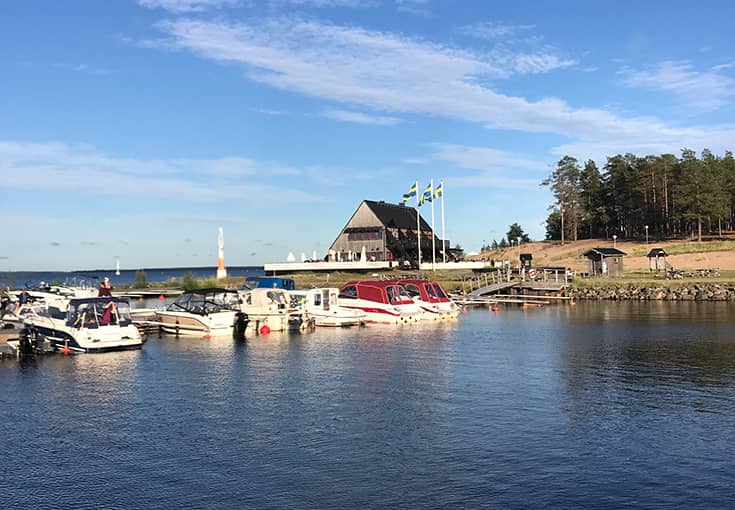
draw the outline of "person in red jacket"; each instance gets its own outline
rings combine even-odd
[[[108,277],[105,277],[103,281],[100,284],[98,295],[100,297],[111,297],[111,292],[112,288]]]

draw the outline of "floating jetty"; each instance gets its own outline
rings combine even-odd
[[[498,270],[474,276],[463,280],[463,293],[451,297],[459,304],[465,306],[490,306],[501,303],[540,306],[556,301],[570,300],[570,297],[562,295],[570,285],[566,270],[558,268],[548,268],[535,270],[535,278],[529,279],[525,271],[515,272],[508,270]]]

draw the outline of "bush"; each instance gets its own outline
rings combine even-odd
[[[182,285],[185,290],[194,290],[199,288],[199,283],[194,277],[193,272],[187,272],[183,278]]]
[[[141,270],[137,270],[139,271],[136,271],[134,288],[140,289],[147,288],[147,276],[145,272]]]

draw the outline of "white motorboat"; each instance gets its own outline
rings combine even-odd
[[[366,322],[371,323],[380,323],[393,324],[418,322],[422,316],[422,310],[411,298],[403,287],[395,281],[354,281],[346,284],[340,289],[338,302],[342,307],[354,310],[359,310],[367,314]]]
[[[256,288],[242,291],[243,302],[240,309],[248,316],[250,328],[262,333],[264,325],[271,331],[292,331],[306,328],[310,322],[303,311],[292,305],[290,296],[288,291],[278,288]]]
[[[172,303],[162,310],[156,310],[156,318],[164,332],[178,335],[197,336],[210,336],[231,334],[239,312],[241,299],[237,291],[220,288],[208,288],[188,291],[183,293]]]
[[[423,310],[422,320],[439,320],[456,319],[460,313],[460,309],[452,299],[450,299],[439,283],[430,280],[412,279],[395,280],[403,286],[411,297]]]
[[[314,320],[316,326],[329,326],[338,327],[362,325],[366,322],[367,314],[361,310],[345,308],[339,305],[338,301],[339,289],[335,288],[314,288],[307,290],[295,290],[289,291],[290,296],[296,303],[296,305],[304,311],[308,317]]]
[[[24,316],[24,324],[31,332],[45,338],[56,348],[67,348],[74,351],[91,352],[137,349],[141,348],[143,340],[139,332],[132,322],[128,299],[111,297],[95,298],[67,298],[59,296],[45,299],[43,306],[39,305],[33,306]]]

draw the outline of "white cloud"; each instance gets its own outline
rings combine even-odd
[[[151,8],[160,8],[175,13],[199,12],[214,8],[229,7],[238,5],[241,0],[138,0],[138,4],[144,7]]]
[[[458,119],[482,124],[489,128],[539,133],[553,133],[571,138],[569,144],[559,147],[583,147],[587,149],[614,144],[619,147],[634,147],[644,141],[655,146],[678,147],[685,145],[695,148],[709,147],[715,150],[731,147],[735,141],[735,128],[731,125],[710,127],[670,125],[657,118],[618,114],[601,108],[575,108],[556,96],[533,101],[525,98],[499,93],[488,82],[515,75],[543,72],[573,63],[543,52],[536,54],[517,52],[504,48],[480,54],[471,51],[388,33],[291,18],[278,18],[258,22],[237,24],[183,19],[161,23],[160,28],[168,34],[167,45],[216,61],[240,63],[245,66],[251,79],[276,88],[344,104],[395,114],[410,113]]]
[[[547,163],[528,159],[522,155],[509,151],[486,147],[470,147],[456,144],[440,143],[435,143],[430,146],[435,150],[431,157],[440,160],[450,162],[462,168],[481,170],[496,170],[513,169],[540,170],[544,171]]]
[[[493,60],[465,51],[379,32],[291,19],[279,19],[253,25],[181,20],[162,24],[162,28],[170,34],[172,44],[217,61],[239,62],[248,66],[251,78],[274,87],[345,103],[357,104],[385,111],[419,113],[457,118],[486,124],[491,127],[536,132],[551,132],[571,136],[628,137],[670,130],[656,119],[622,118],[605,110],[572,108],[559,98],[549,98],[533,101],[497,93],[489,87],[478,84],[480,78],[497,78],[524,72],[540,72],[554,66],[554,58],[542,55],[517,55],[514,62],[507,54]]]
[[[376,116],[358,112],[332,109],[324,111],[321,115],[327,118],[344,122],[372,125],[385,126],[391,126],[403,122],[399,118],[387,116]]]
[[[79,64],[63,64],[55,64],[54,67],[75,71],[77,72],[95,75],[107,75],[113,73],[110,69],[98,67],[91,66],[83,63]]]
[[[431,13],[426,7],[428,0],[395,0],[396,6],[398,11],[409,14],[420,16],[427,17],[431,16]]]
[[[509,189],[536,187],[540,181],[548,172],[548,162],[531,160],[515,152],[486,147],[472,147],[455,144],[441,143],[434,143],[429,146],[435,151],[429,155],[429,160],[447,162],[461,169],[473,170],[473,173],[466,175],[451,175],[452,186],[459,187],[485,187]],[[535,173],[539,177],[533,178],[527,176]]]
[[[374,7],[378,5],[375,0],[270,0],[270,4],[288,4],[294,6],[300,6],[318,8],[336,8],[340,7],[345,8],[361,8]]]
[[[304,192],[300,183],[294,184],[293,176],[308,177],[308,173],[295,168],[271,162],[258,162],[250,159],[237,157],[195,160],[190,159],[142,160],[110,157],[84,145],[74,146],[57,142],[43,143],[31,143],[0,141],[0,172],[3,176],[3,188],[12,189],[49,190],[87,194],[131,197],[164,197],[171,200],[203,202],[229,200],[247,200],[257,206],[274,205],[270,197],[279,195],[279,200],[298,201],[316,201],[320,197]]]
[[[467,35],[474,37],[485,39],[492,39],[503,38],[516,35],[516,34],[534,29],[535,25],[528,24],[522,25],[513,25],[495,21],[481,22],[461,27],[461,31]]]
[[[689,104],[705,111],[715,110],[730,100],[735,94],[735,80],[718,72],[732,64],[723,64],[706,71],[697,71],[690,62],[682,61],[665,61],[657,64],[653,69],[637,70],[628,67],[622,68],[619,72],[626,86],[668,92],[678,96]]]

